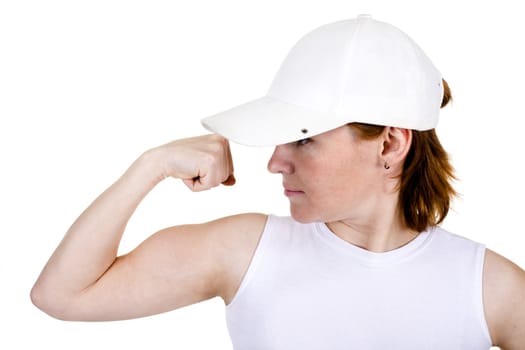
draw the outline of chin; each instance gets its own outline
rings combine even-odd
[[[305,224],[315,222],[319,222],[326,223],[341,220],[347,217],[337,210],[333,210],[333,208],[325,208],[321,207],[290,205],[290,211],[291,217],[296,221]]]
[[[295,209],[292,206],[290,209],[291,217],[296,221],[304,224],[314,222],[319,222],[321,218],[319,218],[312,213],[308,211],[303,211]]]

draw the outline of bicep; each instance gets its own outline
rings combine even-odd
[[[224,253],[217,241],[223,230],[228,230],[228,226],[219,222],[173,227],[162,230],[152,235],[131,252],[118,258],[96,283],[85,289],[70,307],[74,314],[72,318],[83,320],[111,320],[135,318],[165,312],[211,298],[217,295],[222,283],[224,267],[221,262]]]
[[[507,259],[487,249],[485,260],[484,277],[484,303],[486,316],[494,345],[499,346],[505,350],[521,349],[525,341],[525,271],[515,264]]]

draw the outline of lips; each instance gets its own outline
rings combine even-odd
[[[305,193],[301,191],[293,191],[285,189],[284,192],[285,196],[290,197],[300,195]]]
[[[283,185],[284,189],[284,192],[285,196],[290,197],[299,195],[304,194],[304,192],[295,188],[291,187],[290,187],[287,185]]]

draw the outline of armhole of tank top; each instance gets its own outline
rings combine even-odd
[[[268,215],[266,221],[265,225],[260,237],[253,255],[247,269],[235,294],[230,303],[225,306],[227,310],[233,306],[237,300],[238,300],[249,283],[256,270],[258,265],[262,258],[266,249],[265,249],[268,244],[268,235],[269,227],[271,223],[275,219],[272,215]]]
[[[483,288],[483,275],[485,260],[486,246],[479,243],[477,251],[476,278],[476,284],[475,288],[476,292],[476,304],[478,312],[477,319],[478,319],[483,333],[487,340],[492,347],[492,340],[489,329],[488,324],[486,317],[485,312],[483,297],[484,293]]]

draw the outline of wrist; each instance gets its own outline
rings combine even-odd
[[[151,188],[155,187],[159,183],[166,178],[165,172],[162,166],[161,157],[160,152],[162,151],[157,148],[154,148],[143,153],[139,157],[133,164],[130,169],[135,175],[141,179],[141,181],[149,184]]]

